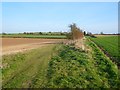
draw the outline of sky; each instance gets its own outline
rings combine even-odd
[[[103,32],[106,33],[117,33],[118,31],[118,3],[116,2],[2,2],[2,32],[11,33],[31,32],[50,32],[48,31],[56,32],[63,31],[61,32],[68,31],[69,31],[70,28],[68,26],[73,23],[76,23],[79,28],[88,32],[97,33]]]

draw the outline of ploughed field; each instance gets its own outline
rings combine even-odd
[[[2,72],[2,87],[5,88],[119,88],[120,84],[120,76],[118,67],[116,63],[112,62],[112,60],[104,54],[98,46],[98,44],[90,40],[92,39],[87,38],[83,40],[83,44],[85,48],[85,49],[75,47],[74,44],[68,44],[70,45],[51,43],[53,44],[42,44],[45,46],[35,48],[31,50],[29,50],[23,53],[24,52],[14,53],[16,54],[4,55],[2,57],[2,64],[1,68]],[[58,42],[60,40],[58,40],[54,42]],[[40,42],[39,40],[38,38],[38,42]]]
[[[97,36],[97,38],[91,38],[91,40],[95,42],[111,59],[113,59],[114,62],[120,66],[120,44],[119,46],[120,43],[119,42],[120,36],[114,35],[115,36],[109,35],[100,35],[102,36]]]
[[[31,49],[36,48],[47,45],[48,44],[52,44],[59,43],[65,40],[63,39],[41,39],[27,38],[1,38],[2,42],[2,53],[3,55],[8,54],[19,52],[24,51]]]

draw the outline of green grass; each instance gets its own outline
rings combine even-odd
[[[117,64],[120,65],[120,60],[119,62],[120,58],[120,54],[119,53],[120,49],[119,51],[120,47],[118,44],[118,36],[100,36],[96,38],[89,38],[92,40],[100,47],[105,51],[107,51],[109,53],[110,57],[112,57]],[[119,35],[119,37],[120,37],[120,36]]]
[[[44,87],[44,86],[47,81],[46,76],[47,70],[46,72],[48,65],[48,63],[52,54],[53,54],[55,50],[54,49],[55,45],[49,45],[48,47],[44,46],[44,47],[29,51],[24,53],[20,53],[13,55],[11,55],[3,56],[2,65],[3,63],[2,76],[2,80],[3,78],[2,85],[3,83],[3,88],[33,88]]]
[[[24,53],[20,53],[13,55],[11,55],[3,56],[3,64],[2,75],[3,79],[2,84],[3,84],[3,88],[117,88],[120,84],[120,78],[118,74],[118,69],[117,65],[112,62],[98,47],[95,43],[88,39],[86,39],[86,43],[87,47],[90,50],[86,51],[80,49],[76,49],[74,46],[68,45],[52,45],[44,46],[44,47],[28,51]]]
[[[19,34],[8,34],[6,35],[1,35],[2,37],[13,38],[41,38],[54,39],[66,39],[66,36],[64,35],[33,35]]]
[[[94,43],[89,40],[86,43],[91,50],[88,52],[86,52],[80,49],[77,49],[72,46],[63,46],[63,48],[59,53],[59,54],[53,57],[49,64],[48,73],[48,80],[47,87],[54,88],[117,88],[118,86],[118,69],[116,65],[107,57],[104,54]]]

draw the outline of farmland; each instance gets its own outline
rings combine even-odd
[[[75,25],[77,24],[72,24],[71,26],[71,30],[72,31],[65,35],[68,39],[49,38],[45,37],[46,38],[34,38],[34,36],[30,38],[26,36],[31,34],[22,34],[19,38],[19,34],[17,34],[17,38],[12,35],[12,38],[6,38],[2,36],[3,54],[2,58],[3,60],[1,67],[2,67],[2,72],[3,78],[2,82],[3,84],[3,88],[57,88],[118,88],[120,84],[120,71],[118,67],[119,61],[118,62],[119,57],[118,50],[118,37],[116,36],[100,36],[96,38],[91,35],[84,37],[84,35],[82,31]],[[112,61],[111,57],[115,59],[115,62]],[[105,54],[107,53],[111,53],[109,56]],[[34,32],[33,36],[35,34],[36,37],[37,35]],[[22,35],[25,35],[25,39]],[[102,52],[106,50],[106,53]],[[7,52],[8,49],[9,55]]]
[[[7,34],[5,35],[1,35],[1,37],[12,38],[38,38],[51,39],[66,39],[66,36],[64,35],[33,35],[27,34],[29,35],[25,34]]]
[[[2,82],[3,84],[3,88],[47,88],[97,88],[117,88],[120,84],[119,80],[118,69],[117,65],[110,60],[99,48],[97,45],[88,38],[86,38],[83,43],[85,44],[85,51],[81,48],[77,48],[73,45],[57,44],[51,44],[43,45],[42,48],[40,47],[35,48],[31,50],[29,50],[25,52],[20,52],[13,54],[7,55],[3,55],[2,58],[2,74],[3,78]],[[41,43],[39,39],[36,40]],[[21,43],[20,42],[17,44],[19,45]],[[18,39],[23,39],[21,41],[24,39],[21,38]],[[16,42],[18,41],[17,39]],[[32,41],[28,42],[29,43]]]
[[[42,39],[28,38],[3,38],[1,39],[2,41],[2,53],[3,55],[8,54],[19,52],[21,52],[32,49],[44,46],[48,44],[54,44],[59,43],[65,40],[63,39]]]
[[[117,15],[120,7],[118,7],[118,2],[100,2],[102,1],[94,2],[71,2],[71,0],[55,2],[50,1],[48,2],[40,2],[36,1],[32,2],[32,0],[24,0],[25,2],[21,1],[15,2],[11,2],[3,0],[0,4],[2,11],[0,15],[1,17],[1,21],[0,26],[1,30],[0,35],[0,42],[1,46],[0,51],[1,51],[0,56],[0,85],[1,85],[0,89],[12,89],[10,90],[19,89],[34,89],[52,89],[50,90],[59,89],[67,90],[72,89],[78,89],[102,90],[110,89],[120,90],[120,45],[120,37],[120,33],[118,30],[120,25],[117,20],[119,15]]]
[[[34,87],[35,84],[36,86],[38,82],[39,86],[44,86],[44,85],[46,82],[46,78],[45,76],[48,65],[48,63],[53,52],[55,52],[54,49],[55,45],[48,45],[50,46],[45,46],[41,48],[34,49],[26,52],[27,53],[19,53],[12,55],[5,55],[3,56],[3,60],[2,64],[3,62],[2,77],[3,81],[2,82],[4,88],[18,88],[22,87],[23,88]]]
[[[116,61],[116,64],[120,65],[120,60],[119,62],[120,58],[120,54],[119,53],[120,49],[119,51],[120,47],[118,44],[118,37],[120,37],[120,36],[113,36],[107,35],[109,36],[102,35],[104,36],[97,36],[97,38],[91,38],[91,40],[93,40],[104,52],[109,54],[109,58],[110,56],[112,60],[113,59],[115,63]]]

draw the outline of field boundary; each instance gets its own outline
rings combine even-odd
[[[113,63],[117,64],[117,65],[120,70],[120,64],[116,63],[114,58],[103,48],[99,45],[94,42],[94,41],[90,39],[95,45],[97,45],[98,48],[109,58],[110,58],[110,59]]]
[[[7,35],[1,35],[2,38],[34,38],[38,39],[36,38],[41,39],[39,38],[44,39],[64,39],[68,38],[64,35],[65,36],[61,35],[63,36],[59,35],[32,35],[34,36],[30,35],[22,35],[24,36],[20,35],[22,36],[16,35],[17,36],[12,35],[14,36],[10,35],[11,36]]]

